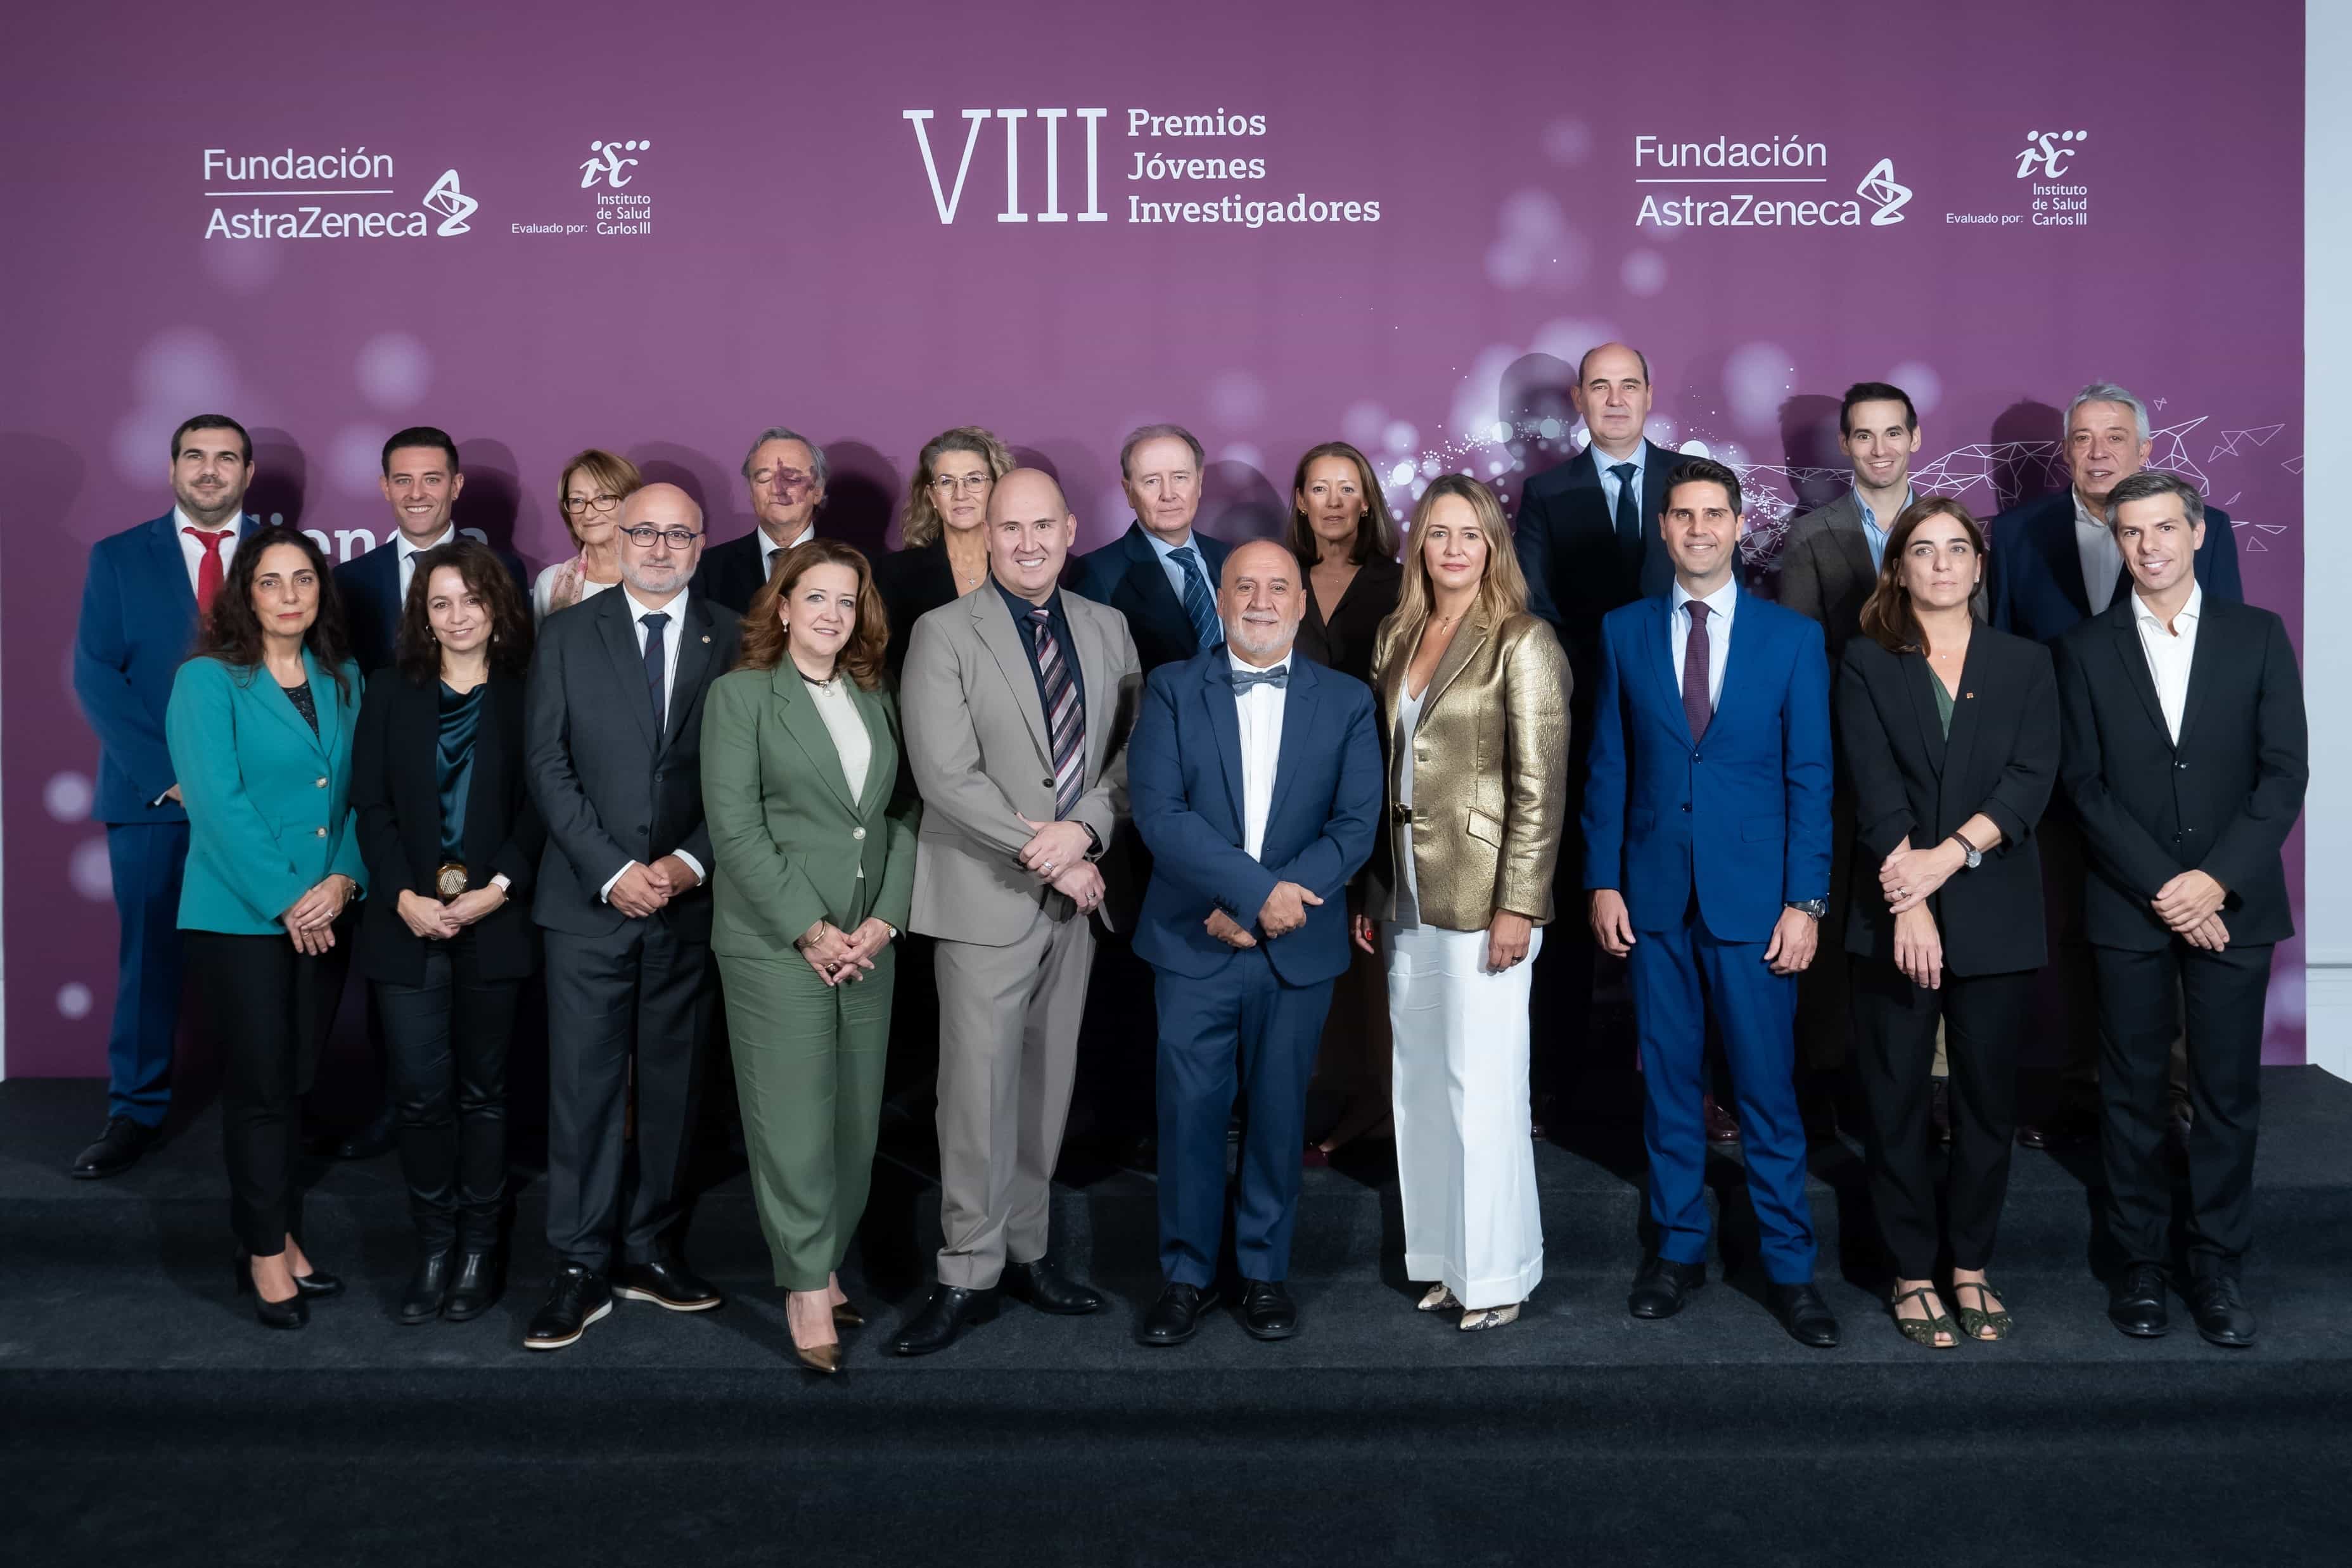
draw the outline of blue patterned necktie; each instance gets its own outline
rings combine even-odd
[[[666,651],[663,630],[670,618],[667,613],[656,612],[642,616],[641,622],[645,629],[644,661],[656,736],[662,733],[665,721]]]
[[[1237,695],[1253,686],[1265,685],[1286,690],[1290,668],[1286,664],[1278,667],[1256,671],[1235,669],[1231,672],[1231,684]]]
[[[1184,580],[1183,607],[1193,626],[1196,637],[1195,652],[1215,647],[1223,642],[1222,630],[1216,612],[1213,595],[1208,587],[1200,559],[1193,547],[1189,545],[1171,549],[1171,556],[1179,565]]]

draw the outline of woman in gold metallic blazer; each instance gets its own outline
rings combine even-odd
[[[1412,517],[1400,608],[1381,625],[1372,666],[1389,775],[1389,830],[1375,850],[1355,939],[1386,956],[1394,1048],[1394,1114],[1409,1277],[1435,1281],[1419,1304],[1424,1312],[1459,1308],[1465,1332],[1512,1322],[1541,1277],[1542,1239],[1531,1145],[1528,1091],[1530,965],[1552,911],[1550,888],[1567,805],[1570,671],[1551,629],[1526,610],[1527,592],[1494,492],[1468,476],[1444,476],[1430,486]]]

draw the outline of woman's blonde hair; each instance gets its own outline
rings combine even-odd
[[[1014,465],[1010,451],[1001,440],[984,427],[970,426],[950,429],[935,437],[921,449],[900,518],[901,548],[913,549],[928,546],[940,538],[944,524],[930,494],[938,460],[948,453],[962,453],[982,457],[988,465],[992,480],[1003,478]]]
[[[1480,580],[1477,603],[1490,627],[1527,609],[1528,592],[1499,499],[1487,485],[1467,475],[1448,474],[1434,480],[1421,497],[1412,513],[1406,538],[1408,552],[1399,603],[1393,617],[1402,642],[1396,645],[1410,648],[1416,641],[1434,602],[1423,541],[1423,528],[1438,504],[1454,497],[1469,505],[1487,546],[1486,563]]]
[[[646,483],[639,469],[628,458],[600,449],[585,449],[570,459],[559,473],[558,512],[577,546],[579,538],[567,503],[570,480],[575,473],[584,473],[592,483],[623,501]],[[618,508],[610,515],[618,522]]]

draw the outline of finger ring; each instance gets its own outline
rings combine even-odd
[[[1048,873],[1052,873],[1055,870],[1055,863],[1049,861],[1044,863],[1043,870]]]

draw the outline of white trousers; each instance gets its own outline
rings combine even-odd
[[[1527,959],[1501,973],[1485,971],[1487,933],[1391,925],[1383,926],[1394,1049],[1393,1108],[1408,1278],[1442,1281],[1467,1308],[1505,1306],[1528,1300],[1542,1277],[1543,1244],[1532,1147],[1528,1091],[1531,972],[1543,931],[1535,930]]]

